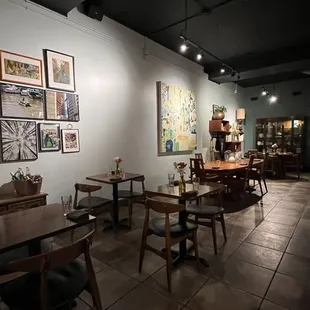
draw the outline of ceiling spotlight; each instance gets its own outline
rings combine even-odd
[[[274,94],[270,96],[269,99],[270,104],[271,103],[275,103],[277,100],[278,99],[276,95],[275,96]]]
[[[263,96],[267,96],[268,95],[268,91],[264,88],[263,87],[261,94]]]
[[[203,57],[201,53],[198,53],[196,57],[197,61],[200,61],[202,58]]]
[[[180,47],[180,50],[183,54],[188,48],[188,47],[184,42]]]
[[[225,73],[226,69],[225,71],[225,68],[221,68],[220,71],[221,74]]]

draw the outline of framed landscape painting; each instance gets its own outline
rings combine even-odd
[[[60,125],[56,123],[39,123],[38,125],[39,141],[39,148],[40,152],[44,152],[59,151],[60,149]]]
[[[80,150],[79,131],[78,129],[63,129],[61,130],[62,138],[62,152],[65,153],[72,153],[79,152]]]
[[[11,84],[0,84],[0,96],[1,112],[1,116],[5,118],[9,118],[40,119],[44,119],[44,93],[43,89],[27,87],[28,86],[22,86]]]
[[[158,155],[163,156],[167,155],[188,154],[197,149],[197,123],[196,100],[195,94],[191,91],[175,85],[171,85],[163,82],[157,82],[157,94],[158,116]]]
[[[74,61],[74,57],[69,55],[46,49],[44,51],[45,64],[46,74],[46,84],[47,88],[49,88],[66,91],[75,92],[75,80]]]
[[[38,158],[37,153],[37,141],[36,126],[36,122],[32,121],[1,120],[1,145],[2,161],[5,162],[26,161],[35,160]]]
[[[1,50],[0,51],[0,80],[8,82],[15,83],[24,84],[39,87],[43,87],[42,63],[41,59],[34,58]]]
[[[79,97],[77,94],[61,92],[59,91],[46,90],[45,95],[46,95],[45,102],[45,117],[47,120],[68,121],[80,121],[79,110]]]

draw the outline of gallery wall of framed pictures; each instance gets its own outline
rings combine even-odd
[[[80,122],[79,97],[76,93],[74,57],[60,52],[44,49],[43,54],[44,60],[7,51],[0,50],[0,149],[1,153],[0,162],[4,163],[35,160],[38,158],[38,152],[56,152],[62,150],[62,153],[75,153],[80,151],[79,129],[73,129],[71,124],[61,129],[60,122]],[[46,89],[44,89],[44,80],[46,84]],[[41,121],[36,124],[36,120]]]

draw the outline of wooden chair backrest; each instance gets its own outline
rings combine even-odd
[[[163,201],[156,200],[151,198],[147,198],[145,205],[147,209],[151,209],[156,212],[159,213],[164,214],[168,214],[173,213],[180,212],[185,210],[185,206],[181,204],[175,204]]]
[[[102,187],[103,186],[85,184],[77,183],[74,185],[75,189],[75,193],[73,207],[75,209],[77,208],[78,200],[78,192],[88,193],[88,211],[91,212],[92,212],[91,201],[91,193],[100,190]]]
[[[191,201],[195,199],[196,199],[198,192],[196,191],[187,191],[189,192],[184,192],[182,195],[182,199],[185,201]]]
[[[203,159],[202,153],[195,153],[195,158],[200,159],[204,160]]]
[[[205,173],[203,160],[198,158],[190,158],[190,167],[192,167],[191,174],[194,175],[195,173],[196,177],[199,177],[201,182],[206,182],[206,175]]]
[[[258,152],[258,150],[256,149],[250,149],[249,148],[248,153],[249,156],[254,154],[255,156]]]
[[[14,261],[9,264],[9,267],[12,271],[32,273],[37,273],[41,275],[41,310],[49,310],[48,297],[47,274],[48,270],[54,270],[66,265],[76,259],[82,254],[84,253],[86,265],[88,272],[92,289],[98,289],[96,282],[94,288],[94,282],[95,276],[92,263],[89,252],[89,248],[93,237],[94,230],[82,238],[67,246],[50,252],[27,258]],[[97,307],[96,309],[102,309],[100,298],[96,297],[94,301]]]
[[[130,185],[130,191],[133,192],[133,186],[134,182],[141,182],[142,188],[142,192],[144,192],[145,188],[145,183],[144,185],[145,179],[145,178],[146,177],[142,176],[131,180]]]
[[[249,179],[249,171],[253,168],[253,164],[255,156],[254,154],[253,154],[249,156],[249,162],[247,167],[245,171],[245,181],[247,182]]]
[[[261,174],[264,175],[265,175],[268,165],[268,162],[269,154],[267,153],[264,154],[264,159],[261,170]]]

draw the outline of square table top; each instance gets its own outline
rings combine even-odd
[[[79,222],[74,222],[67,220],[63,213],[63,206],[60,204],[51,204],[49,205],[43,206],[7,214],[0,216],[0,253],[6,252],[15,248],[29,244],[29,242],[41,240],[72,229],[95,222],[96,218],[90,215],[87,220]]]
[[[146,195],[150,195],[154,196],[154,195],[166,197],[176,199],[182,199],[182,194],[179,190],[179,186],[170,186],[167,184],[163,185],[157,186],[149,186],[145,191]],[[197,198],[198,198],[214,193],[218,191],[224,191],[226,187],[222,184],[209,182],[203,185],[199,185],[198,193],[197,194]],[[193,184],[187,183],[186,184],[186,192],[193,191]]]
[[[126,172],[124,178],[113,179],[113,175],[112,175],[109,173],[105,173],[92,176],[86,177],[87,180],[90,180],[103,183],[110,184],[122,183],[128,181],[133,180],[137,178],[143,177],[144,176],[140,174],[128,173]]]

